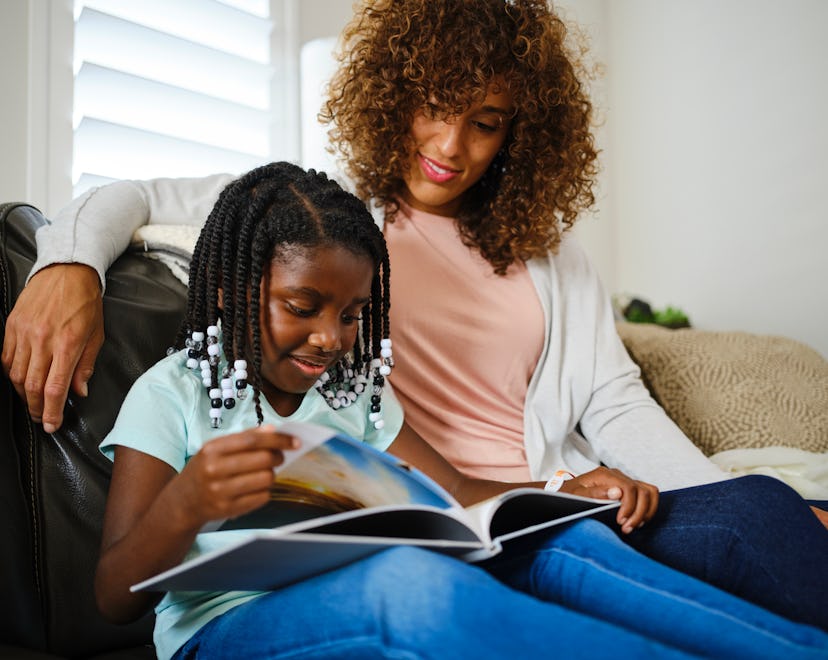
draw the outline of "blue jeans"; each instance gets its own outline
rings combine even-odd
[[[623,537],[624,542],[648,557],[791,619],[828,630],[828,532],[797,493],[778,479],[762,476],[748,476],[718,483],[662,493],[657,516],[641,529]],[[617,530],[615,523],[606,523]]]
[[[692,654],[710,657],[747,658],[819,657],[828,653],[828,634],[814,627],[796,623],[656,562],[633,550],[605,525],[593,520],[585,520],[553,533],[539,543],[536,537],[521,539],[510,545],[505,552],[483,564],[487,571],[512,588],[546,602],[555,602],[572,611],[579,612]],[[613,656],[639,657],[619,646]]]
[[[519,658],[563,654],[569,659],[617,656],[619,647],[633,657],[686,658],[690,655],[608,623],[536,599],[506,586],[477,566],[418,548],[398,547],[342,568],[244,603],[209,622],[175,655],[175,659],[216,658],[366,659],[371,658]]]
[[[828,654],[828,635],[814,628],[794,623],[643,556],[618,538],[608,527],[594,520],[583,520],[548,533],[533,535],[508,544],[503,554],[476,567],[416,548],[396,548],[344,568],[258,598],[228,612],[203,627],[175,657],[342,658],[530,657],[541,654],[571,657],[684,657],[688,655],[728,656],[733,658],[824,657]],[[671,545],[664,554],[688,562],[693,549],[680,553]],[[743,561],[742,554],[725,555],[725,559]],[[667,521],[681,509],[670,506]],[[667,500],[687,498],[678,491]],[[701,502],[705,499],[696,492],[690,500]],[[693,507],[689,505],[685,514],[689,524]],[[712,572],[719,576],[727,571],[722,567]]]

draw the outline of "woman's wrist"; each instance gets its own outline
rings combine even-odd
[[[564,470],[557,470],[553,476],[545,483],[543,490],[549,492],[556,492],[560,490],[564,483],[564,482],[574,478],[575,475],[568,471]]]

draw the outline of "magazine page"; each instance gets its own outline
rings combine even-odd
[[[315,522],[305,526],[301,523],[331,516],[336,520],[345,514],[383,508],[427,507],[442,510],[463,510],[454,498],[426,475],[392,455],[318,425],[299,423],[286,423],[278,430],[298,436],[303,441],[300,449],[285,452],[285,462],[274,470],[274,479],[269,503],[260,508],[236,518],[210,522],[202,531],[221,531],[235,529],[266,529],[299,525],[296,531],[317,526]]]
[[[535,488],[518,488],[481,502],[466,509],[471,525],[480,537],[491,547],[515,537],[617,507],[621,505],[619,501],[588,498],[561,492],[550,492]]]

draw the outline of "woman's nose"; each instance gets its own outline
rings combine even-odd
[[[463,138],[463,122],[456,120],[444,120],[439,122],[439,128],[436,139],[437,144],[442,154],[447,157],[453,157],[457,155],[462,148]]]

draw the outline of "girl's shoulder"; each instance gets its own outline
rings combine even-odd
[[[162,396],[169,400],[173,400],[183,407],[190,407],[196,402],[203,386],[200,377],[200,373],[187,367],[187,361],[186,348],[171,353],[161,359],[139,376],[131,388],[128,396],[133,398],[137,396],[155,398]]]

